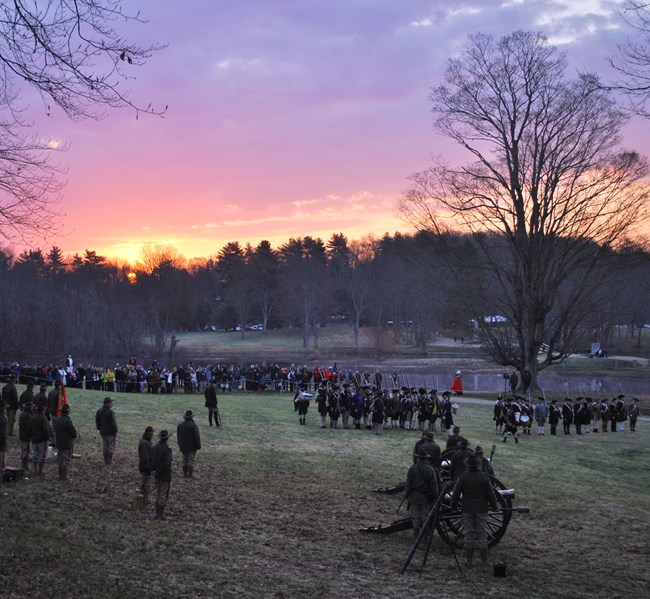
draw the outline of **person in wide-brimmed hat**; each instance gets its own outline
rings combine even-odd
[[[177,427],[177,437],[179,448],[183,457],[183,473],[185,478],[192,478],[193,474],[194,462],[197,451],[201,449],[201,443],[199,429],[193,419],[194,414],[192,410],[187,410],[184,416],[184,420]]]

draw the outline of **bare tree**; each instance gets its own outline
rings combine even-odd
[[[650,94],[650,2],[643,0],[626,0],[621,7],[619,13],[627,25],[632,31],[632,35],[628,37],[624,43],[618,45],[618,54],[608,58],[608,62],[619,74],[620,80],[610,84],[606,87],[625,93],[630,101],[632,110],[638,114],[648,117],[650,113],[646,107]]]
[[[123,38],[116,27],[121,23],[142,22],[139,14],[129,15],[122,11],[122,0],[43,0],[13,0],[0,5],[0,235],[11,242],[17,238],[25,240],[46,230],[43,223],[51,229],[56,220],[55,206],[62,183],[60,176],[65,170],[50,161],[48,154],[64,147],[29,134],[21,92],[24,87],[34,89],[40,94],[47,114],[51,113],[51,104],[59,107],[71,119],[100,118],[108,108],[129,107],[139,113],[163,114],[150,105],[141,107],[131,99],[128,88],[122,84],[130,78],[132,67],[144,64],[151,54],[163,46],[157,45],[142,47]]]
[[[599,268],[599,258],[648,214],[648,188],[640,182],[647,172],[646,161],[635,153],[619,151],[618,145],[625,116],[594,75],[582,75],[571,81],[565,75],[566,57],[548,44],[543,34],[518,31],[499,40],[483,34],[471,35],[460,57],[449,61],[444,85],[434,88],[431,95],[437,130],[467,151],[475,160],[457,169],[439,160],[429,169],[411,176],[413,187],[405,193],[400,206],[404,217],[420,230],[432,232],[444,239],[445,232],[455,229],[471,233],[478,252],[472,266],[475,274],[464,286],[477,292],[471,299],[482,340],[498,364],[530,369],[536,381],[537,371],[563,359],[578,348],[582,323],[605,269]],[[492,327],[483,317],[493,315],[506,316],[509,327]],[[548,344],[548,351],[538,359],[541,344]]]

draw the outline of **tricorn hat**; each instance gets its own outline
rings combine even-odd
[[[167,440],[172,435],[166,430],[161,430],[159,434],[159,436],[160,440]]]
[[[109,403],[113,402],[112,398],[108,397],[105,397],[103,401],[103,402],[105,405]]]
[[[192,410],[187,410],[184,415],[184,416],[185,419],[189,419],[193,418],[194,414],[193,414]]]

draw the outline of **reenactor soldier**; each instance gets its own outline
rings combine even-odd
[[[608,431],[609,413],[611,408],[606,399],[602,399],[600,405],[600,415],[602,427],[602,432],[605,433]]]
[[[630,424],[630,428],[631,432],[635,432],[636,423],[640,412],[638,404],[638,401],[636,397],[633,397],[631,403],[628,408],[628,413]]]
[[[557,400],[553,399],[549,407],[549,422],[551,431],[550,435],[556,436],[557,425],[561,417],[561,411],[557,404]]]
[[[573,423],[573,415],[574,417],[573,407],[569,398],[567,397],[563,406],[562,407],[562,417],[564,433],[566,435],[570,435],[570,428]]]

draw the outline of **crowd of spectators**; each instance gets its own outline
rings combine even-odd
[[[17,362],[0,364],[0,380],[5,381],[13,374],[19,384],[33,383],[51,385],[59,379],[66,387],[112,392],[143,393],[161,394],[166,393],[200,393],[211,380],[221,392],[246,391],[256,392],[261,391],[294,392],[299,382],[308,390],[316,389],[322,380],[334,382],[350,382],[360,386],[364,384],[382,387],[382,375],[378,371],[373,374],[356,370],[338,370],[335,366],[326,367],[262,362],[248,365],[238,364],[211,364],[201,365],[190,362],[173,366],[165,366],[156,361],[147,366],[139,363],[133,355],[127,362],[113,366],[74,365],[70,356],[62,365],[47,365],[21,364]],[[392,383],[397,384],[396,375],[391,375]]]

